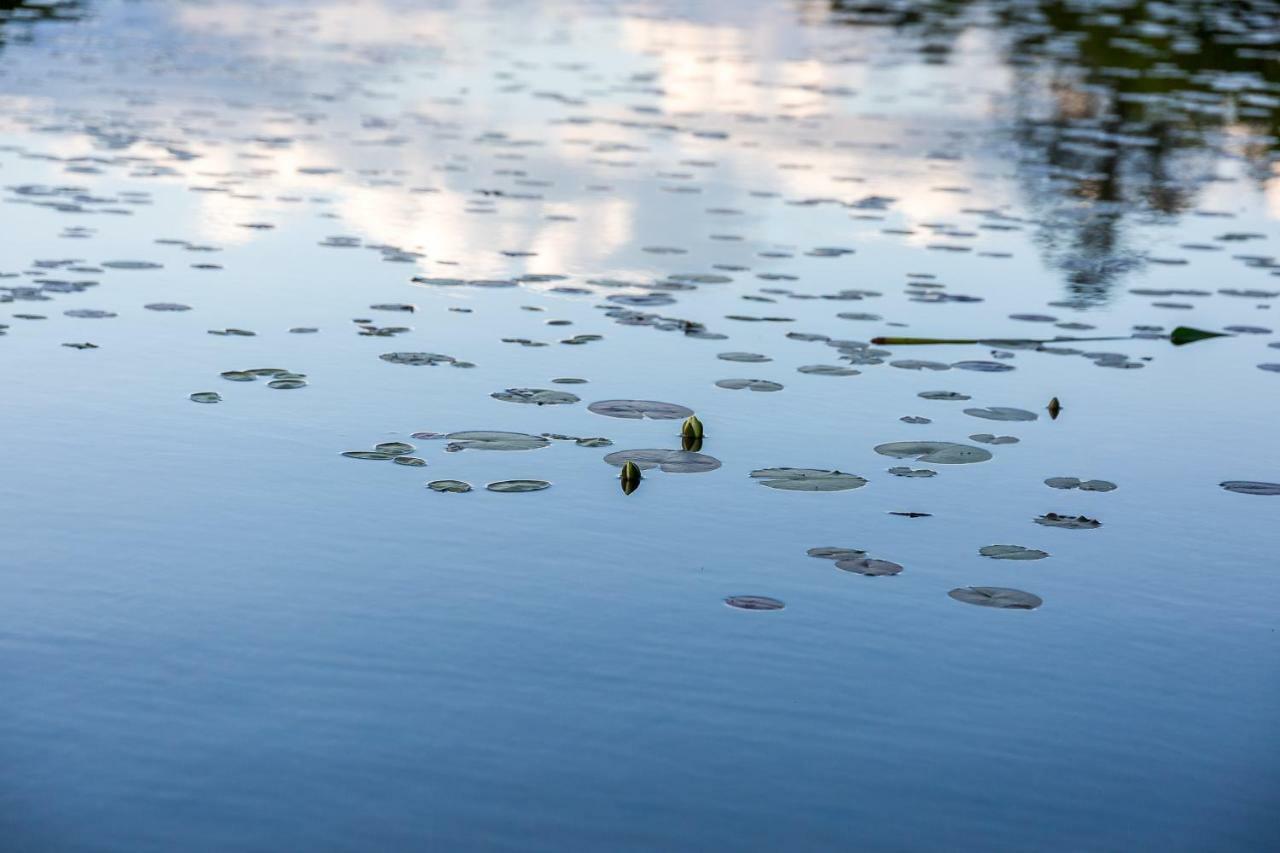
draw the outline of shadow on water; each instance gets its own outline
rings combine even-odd
[[[9,43],[21,43],[30,41],[34,24],[52,21],[78,21],[85,15],[85,4],[77,0],[46,0],[46,2],[27,2],[27,0],[0,0],[0,48]]]
[[[1220,2],[1216,0],[1023,0],[1019,2],[925,0],[869,2],[829,0],[826,18],[839,25],[893,29],[929,64],[948,64],[965,34],[977,30],[992,36],[1003,62],[1016,71],[1011,99],[1002,106],[1008,137],[1015,145],[1019,176],[1039,219],[1038,241],[1050,263],[1063,272],[1069,289],[1068,305],[1101,301],[1119,275],[1154,261],[1127,241],[1126,223],[1168,224],[1195,207],[1205,186],[1224,179],[1220,166],[1226,159],[1239,163],[1244,179],[1259,183],[1275,178],[1280,158],[1280,2]]]

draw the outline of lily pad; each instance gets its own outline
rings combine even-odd
[[[765,596],[743,595],[735,595],[723,599],[728,606],[739,609],[755,611],[771,611],[784,609],[785,605],[781,600]]]
[[[890,366],[903,369],[916,370],[929,370],[938,371],[949,370],[951,366],[947,364],[933,361],[910,359],[902,359],[889,362]]]
[[[997,445],[1019,443],[1020,439],[1013,436],[997,436],[986,432],[981,434],[974,434],[969,436],[970,439],[981,443]]]
[[[450,479],[434,480],[427,484],[427,488],[437,492],[446,493],[464,493],[472,491],[471,485],[462,481]]]
[[[1043,602],[1041,598],[1033,594],[1017,589],[998,587],[962,587],[951,590],[948,595],[957,601],[982,606],[1009,609],[1031,610],[1039,607]]]
[[[853,549],[834,547],[815,547],[807,550],[807,555],[815,558],[835,560],[852,560],[859,559],[866,556],[866,552],[859,549]]]
[[[918,393],[918,396],[924,399],[937,400],[960,401],[971,400],[970,396],[962,393],[950,391],[925,391]]]
[[[622,467],[628,461],[633,462],[642,470],[649,470],[656,467],[667,473],[697,473],[713,471],[721,467],[721,462],[713,457],[702,453],[679,450],[651,449],[615,451],[603,457],[605,462],[616,467]]]
[[[898,458],[911,458],[917,461],[934,464],[966,464],[986,461],[992,459],[992,453],[981,448],[952,442],[924,441],[909,441],[880,444],[873,449],[878,453]]]
[[[1255,481],[1225,481],[1219,484],[1223,489],[1233,492],[1250,495],[1269,496],[1280,495],[1280,483],[1274,483]]]
[[[390,460],[394,458],[394,454],[390,453],[375,451],[347,451],[340,454],[345,457],[359,460],[382,461]]]
[[[770,357],[761,354],[745,352],[725,352],[717,354],[717,358],[728,361],[748,363],[761,363],[773,361]]]
[[[258,377],[253,373],[246,371],[236,371],[225,371],[220,374],[222,378],[230,381],[243,382],[255,381]]]
[[[1082,481],[1074,477],[1052,477],[1045,480],[1045,484],[1052,488],[1068,490],[1077,488],[1083,491],[1109,492],[1117,488],[1116,484],[1103,480],[1092,480]]]
[[[193,401],[199,403],[218,403],[222,401],[221,395],[216,392],[209,391],[207,392],[199,392],[193,393],[188,397]]]
[[[513,388],[498,392],[494,392],[490,396],[499,400],[511,402],[532,404],[540,406],[546,405],[569,404],[579,402],[581,398],[568,392],[544,389],[520,388]]]
[[[279,390],[287,390],[296,389],[304,387],[308,384],[305,380],[295,379],[278,378],[267,383],[268,387]]]
[[[1049,556],[1048,552],[1035,549],[1030,549],[1017,545],[989,545],[979,549],[980,555],[996,559],[1021,560],[1036,560],[1045,558]]]
[[[954,363],[950,366],[956,369],[983,372],[1006,372],[1014,370],[1014,366],[1006,363],[990,361],[971,360]]]
[[[816,364],[814,365],[805,365],[797,368],[798,372],[814,375],[831,376],[849,376],[860,375],[861,371],[852,368],[833,365]]]
[[[1070,529],[1095,529],[1101,527],[1101,522],[1095,519],[1091,519],[1082,515],[1073,517],[1050,512],[1033,520],[1037,523],[1046,526]]]
[[[447,434],[444,438],[450,442],[445,449],[452,451],[472,449],[478,450],[515,451],[532,450],[549,446],[550,442],[544,437],[515,432],[489,431],[461,431]]]
[[[421,458],[404,455],[394,457],[392,461],[396,464],[412,467],[425,467],[428,463]]]
[[[752,478],[760,480],[762,485],[775,489],[799,491],[826,492],[856,489],[866,485],[867,480],[857,475],[840,472],[817,469],[780,467],[754,470],[749,474]]]
[[[610,417],[629,419],[641,419],[645,418],[666,420],[683,419],[693,414],[692,410],[680,405],[656,401],[640,400],[604,400],[590,404],[587,409],[594,413]]]
[[[902,565],[886,560],[861,557],[852,559],[840,559],[835,564],[838,569],[867,576],[889,576],[899,574],[903,569]]]
[[[928,478],[936,476],[937,472],[929,469],[913,469],[903,466],[898,466],[887,469],[888,473],[896,476],[910,478]]]
[[[1034,421],[1038,419],[1038,414],[1026,410],[1009,407],[985,407],[981,408],[965,408],[963,413],[976,417],[990,420],[1003,421]]]
[[[377,444],[374,448],[376,451],[394,456],[403,456],[411,453],[416,449],[413,445],[403,442],[385,442]]]
[[[148,310],[163,312],[180,312],[192,310],[190,306],[179,303],[150,303],[142,306]]]
[[[549,488],[551,484],[547,481],[528,479],[516,479],[512,480],[506,480],[489,483],[486,487],[489,491],[504,493],[518,493],[538,491]]]
[[[778,383],[766,380],[754,379],[726,379],[715,382],[716,386],[727,389],[734,390],[748,389],[754,392],[774,392],[782,390],[784,386]]]
[[[453,363],[457,360],[447,355],[423,352],[393,352],[381,354],[379,358],[390,363],[417,366],[427,365],[432,366],[440,364]]]

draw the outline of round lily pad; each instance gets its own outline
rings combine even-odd
[[[1017,545],[989,545],[979,549],[980,555],[996,559],[1021,560],[1036,560],[1045,558],[1049,556],[1048,552],[1035,549],[1030,549]]]
[[[236,371],[225,371],[220,374],[223,379],[240,382],[256,381],[257,376],[252,373],[245,371]]]
[[[471,485],[462,481],[450,479],[444,479],[442,480],[437,480],[427,483],[427,488],[437,492],[446,493],[464,493],[472,490]]]
[[[440,364],[453,363],[456,359],[447,355],[423,352],[394,352],[381,354],[379,358],[390,363],[417,366],[428,365],[432,366]]]
[[[773,361],[770,357],[761,354],[745,352],[724,352],[717,355],[719,359],[728,361],[748,363],[760,363]]]
[[[902,565],[886,560],[861,557],[850,559],[839,559],[835,564],[838,569],[867,576],[889,576],[899,574],[903,569]]]
[[[178,303],[151,303],[144,305],[145,309],[154,311],[167,312],[181,312],[191,310],[190,306]]]
[[[916,370],[925,370],[942,371],[950,369],[950,365],[943,363],[925,360],[909,359],[890,361],[890,366],[903,369]]]
[[[866,485],[867,480],[857,475],[818,469],[780,467],[754,470],[749,474],[752,478],[760,480],[762,485],[777,489],[799,491],[826,492],[856,489]]]
[[[807,555],[815,558],[835,560],[852,560],[859,559],[866,556],[866,552],[859,549],[852,549],[836,547],[815,547],[807,550]]]
[[[929,469],[913,469],[903,466],[898,466],[887,469],[887,472],[895,476],[911,478],[928,478],[936,476],[937,472]]]
[[[404,442],[385,442],[377,444],[374,448],[376,451],[394,456],[403,456],[413,452],[416,448],[412,445]]]
[[[499,400],[511,402],[533,404],[537,406],[575,403],[580,401],[580,397],[567,392],[544,389],[520,388],[512,388],[499,392],[494,392],[490,396]]]
[[[698,473],[712,471],[721,467],[721,462],[713,457],[702,453],[679,450],[653,449],[615,451],[603,457],[605,462],[616,467],[622,467],[628,461],[634,462],[641,470],[649,470],[656,467],[666,473]]]
[[[461,431],[447,434],[444,438],[450,442],[445,449],[453,451],[470,449],[504,451],[518,451],[538,449],[549,446],[550,441],[544,437],[515,432],[489,431]]]
[[[726,379],[715,382],[716,386],[727,389],[734,390],[748,389],[754,392],[773,392],[782,390],[784,386],[778,383],[766,380],[754,379]]]
[[[1108,492],[1117,488],[1116,484],[1103,480],[1091,480],[1083,481],[1074,477],[1052,477],[1045,480],[1045,484],[1052,488],[1068,490],[1077,489],[1084,491]]]
[[[656,401],[640,400],[604,400],[590,404],[587,409],[594,413],[616,418],[633,419],[643,419],[643,418],[668,420],[685,418],[693,414],[692,410],[680,405]]]
[[[797,368],[798,372],[812,375],[831,376],[849,376],[860,375],[861,372],[852,368],[833,365],[816,364],[814,365],[805,365]]]
[[[486,487],[489,491],[504,493],[518,493],[538,491],[549,488],[551,484],[547,481],[528,479],[515,479],[489,483]]]
[[[765,596],[743,595],[734,595],[724,599],[725,603],[731,607],[744,610],[759,611],[771,611],[784,609],[785,605],[781,600]]]
[[[1012,436],[997,436],[986,432],[981,434],[974,434],[969,436],[970,439],[981,443],[997,445],[1019,443],[1019,439]]]
[[[412,467],[425,467],[428,463],[421,458],[404,455],[394,457],[392,461],[396,464]]]
[[[1037,523],[1046,526],[1070,529],[1095,529],[1101,526],[1101,522],[1095,519],[1091,519],[1082,515],[1073,517],[1050,512],[1033,520]]]
[[[1014,370],[1014,366],[1006,363],[990,361],[971,360],[954,363],[950,366],[957,369],[984,372],[1006,372]]]
[[[268,382],[268,387],[279,390],[285,390],[296,389],[304,387],[308,384],[305,380],[297,379],[292,379],[278,378]]]
[[[1041,598],[1033,594],[1016,589],[999,587],[962,587],[951,590],[948,595],[957,601],[982,606],[1009,609],[1031,610],[1037,608],[1043,603]]]
[[[216,392],[209,391],[207,392],[199,392],[193,393],[188,397],[193,401],[199,403],[217,403],[222,401],[221,395]]]
[[[958,443],[930,441],[910,441],[881,444],[873,448],[877,453],[898,458],[912,458],[917,461],[934,464],[966,464],[986,461],[992,459],[992,454],[984,449]]]
[[[362,460],[381,461],[389,460],[394,458],[394,454],[390,453],[375,451],[347,451],[340,454],[345,457]]]
[[[1242,494],[1268,496],[1280,495],[1280,483],[1274,483],[1255,481],[1225,481],[1219,484],[1223,489]]]
[[[924,391],[918,393],[918,396],[924,399],[936,400],[959,401],[971,400],[970,396],[962,393],[950,391]]]
[[[1038,414],[1026,410],[1009,407],[984,407],[982,408],[967,408],[963,410],[965,414],[989,420],[1004,421],[1033,421],[1038,419]]]

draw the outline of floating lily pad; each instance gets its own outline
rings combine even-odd
[[[104,261],[100,265],[107,268],[125,270],[149,270],[162,268],[162,264],[145,261],[125,260]]]
[[[912,458],[917,461],[934,464],[966,464],[986,461],[992,459],[992,453],[981,448],[950,442],[926,441],[909,441],[880,444],[873,449],[878,453],[898,458]]]
[[[423,467],[427,465],[426,461],[420,458],[406,455],[401,455],[393,458],[393,462],[400,465],[412,467]]]
[[[413,445],[403,442],[385,442],[377,444],[374,448],[376,451],[394,456],[403,456],[411,453],[416,449]]]
[[[890,366],[903,369],[916,370],[929,370],[938,371],[949,370],[951,366],[947,364],[938,362],[924,360],[910,359],[890,361]]]
[[[1026,410],[1009,407],[985,407],[981,408],[965,408],[963,413],[976,417],[990,420],[1003,421],[1033,421],[1038,419],[1038,414]]]
[[[900,466],[887,469],[887,472],[895,476],[911,478],[928,478],[936,476],[937,472],[929,469],[912,469],[908,467]]]
[[[745,352],[726,352],[719,353],[717,357],[722,360],[747,363],[761,363],[773,361],[770,357],[761,354]]]
[[[395,454],[377,451],[347,451],[340,454],[344,457],[361,460],[380,461],[384,461],[393,459]]]
[[[549,446],[550,442],[546,438],[517,432],[487,431],[464,431],[447,434],[444,438],[450,442],[446,449],[452,451],[456,451],[469,449],[503,451],[518,451],[538,449]]]
[[[974,434],[969,436],[970,439],[981,443],[997,445],[1019,443],[1019,439],[1013,436],[997,436],[992,434],[984,433],[982,434]]]
[[[546,405],[569,404],[579,402],[581,398],[571,393],[545,389],[519,388],[513,388],[498,392],[494,392],[490,396],[499,400],[511,402],[532,404],[540,406]]]
[[[887,560],[860,557],[851,559],[840,559],[835,564],[838,569],[867,576],[889,576],[898,574],[904,569],[901,565]]]
[[[805,365],[797,368],[798,372],[814,375],[831,376],[849,376],[860,375],[861,372],[852,368],[833,365],[816,364],[814,365]]]
[[[1036,595],[1016,589],[999,587],[962,587],[951,590],[948,595],[957,601],[982,606],[1009,609],[1032,610],[1042,605],[1042,599]]]
[[[199,403],[218,403],[222,401],[221,395],[216,392],[209,391],[207,392],[199,392],[193,393],[188,397],[193,401]]]
[[[447,355],[423,352],[394,352],[381,354],[379,358],[390,363],[417,366],[427,365],[432,366],[440,364],[453,363],[457,360]]]
[[[258,377],[253,373],[246,371],[236,371],[225,371],[220,374],[222,378],[231,381],[242,382],[255,381]]]
[[[919,425],[933,423],[930,418],[919,416],[904,416],[898,419],[905,423]]]
[[[547,481],[528,479],[515,479],[489,483],[486,487],[489,491],[504,493],[518,493],[538,491],[549,488],[551,484]]]
[[[1255,481],[1225,481],[1219,484],[1223,489],[1241,494],[1265,496],[1280,495],[1280,483],[1274,483]]]
[[[785,607],[784,603],[778,599],[765,596],[743,595],[735,595],[723,599],[728,606],[739,609],[755,611],[769,611],[780,610]]]
[[[853,549],[834,547],[815,547],[807,550],[807,555],[815,558],[835,560],[852,560],[859,559],[866,556],[866,552],[859,549]]]
[[[774,392],[782,390],[784,386],[775,382],[757,379],[725,379],[715,382],[716,386],[727,389],[734,390],[748,389],[754,392]]]
[[[442,480],[437,480],[427,483],[427,488],[437,492],[446,493],[464,493],[472,490],[471,485],[462,481],[450,479],[444,479]]]
[[[190,306],[178,303],[150,303],[142,306],[148,310],[163,312],[181,312],[191,310]]]
[[[587,409],[594,413],[616,418],[633,419],[683,419],[693,414],[692,410],[680,405],[656,401],[638,400],[605,400],[590,404]]]
[[[1045,558],[1049,556],[1048,552],[1035,549],[1030,549],[1017,545],[989,545],[979,549],[980,555],[996,559],[1021,560],[1036,560]]]
[[[1092,480],[1082,481],[1074,477],[1053,477],[1045,479],[1044,483],[1052,488],[1068,490],[1075,489],[1086,491],[1108,492],[1117,488],[1116,484],[1103,480]]]
[[[1037,523],[1046,526],[1070,529],[1095,529],[1101,527],[1101,522],[1095,519],[1091,519],[1082,515],[1073,517],[1050,512],[1033,520]]]
[[[971,400],[970,396],[962,393],[950,391],[925,391],[920,393],[916,396],[926,399],[937,400],[960,401]]]
[[[956,369],[983,372],[1007,372],[1016,369],[1013,365],[1000,362],[971,360],[954,363],[950,366]]]
[[[634,462],[641,470],[649,470],[656,467],[667,473],[698,473],[712,471],[721,467],[721,462],[713,457],[705,454],[690,451],[657,449],[641,449],[612,452],[604,457],[605,462],[616,467],[622,467],[628,461]]]
[[[800,491],[827,492],[856,489],[866,485],[867,480],[857,475],[839,472],[816,469],[779,467],[754,470],[749,474],[752,478],[760,480],[762,485],[777,489]]]
[[[117,313],[105,310],[95,309],[72,309],[63,312],[65,316],[76,318],[89,319],[113,318],[118,316]]]
[[[267,383],[268,387],[279,390],[290,390],[304,387],[308,384],[305,380],[296,379],[278,378]]]

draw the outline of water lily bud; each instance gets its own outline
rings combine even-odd
[[[683,421],[681,432],[683,436],[700,439],[704,436],[703,425],[701,421],[695,415],[691,415]]]

